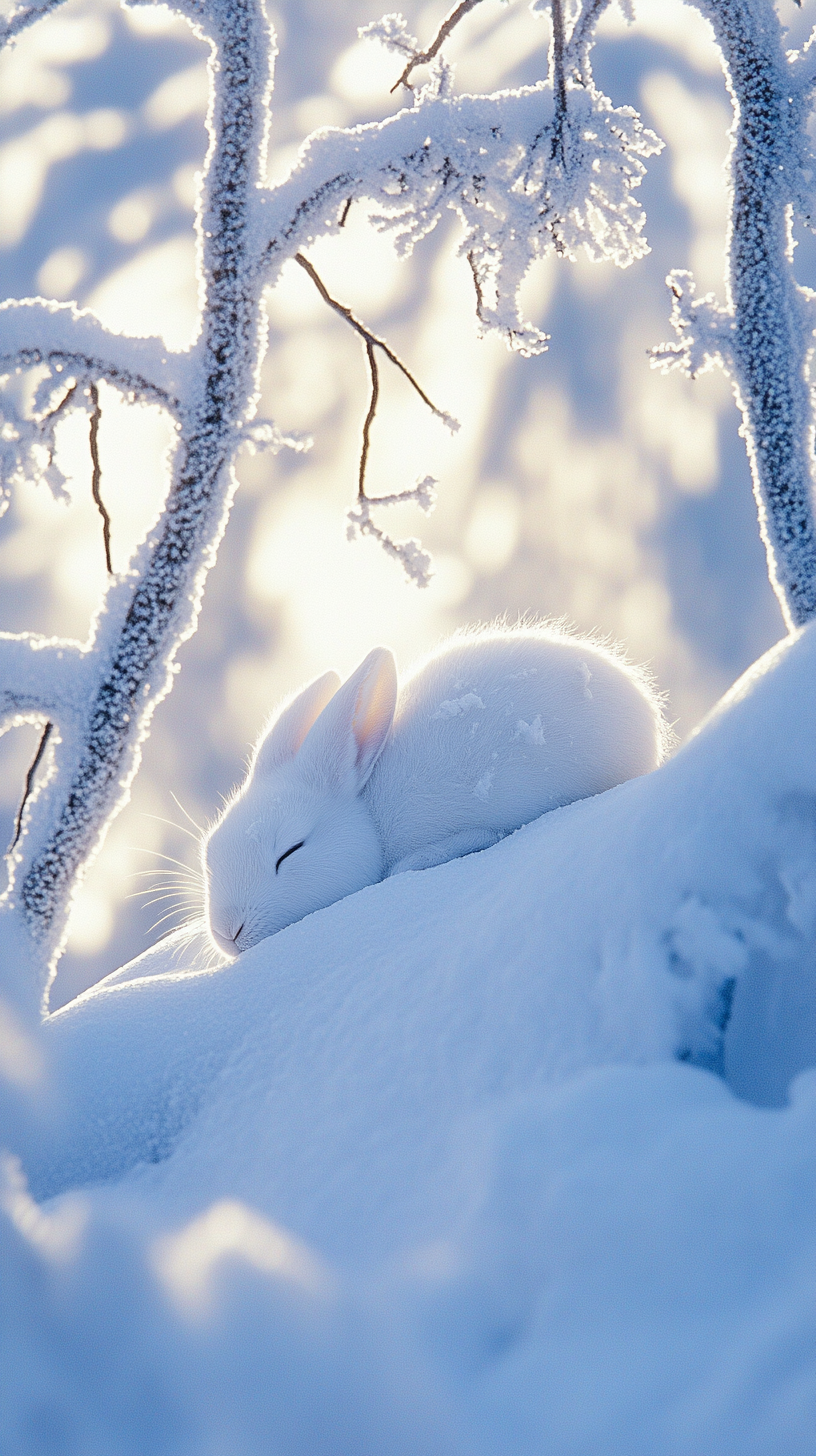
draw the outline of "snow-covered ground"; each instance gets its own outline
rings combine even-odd
[[[4,1202],[0,1448],[3,1452],[150,1453],[471,1453],[475,1456],[812,1456],[816,1411],[814,1264],[816,1250],[816,926],[816,627],[776,647],[739,683],[677,755],[652,775],[546,816],[483,854],[386,881],[297,923],[221,969],[171,940],[52,1016],[41,1033],[42,1082],[18,1101],[18,1168],[9,1164]],[[8,1030],[2,1043],[9,1071],[23,1065]]]

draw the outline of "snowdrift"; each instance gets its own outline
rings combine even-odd
[[[552,1452],[559,1456],[811,1455],[814,1410],[812,1265],[816,1232],[816,1019],[816,630],[782,642],[742,679],[676,757],[650,776],[548,815],[486,852],[424,872],[398,876],[305,919],[218,970],[168,941],[48,1019],[41,1035],[48,1085],[17,1144],[24,1174],[9,1168],[3,1257],[10,1279],[2,1317],[15,1354],[6,1366],[2,1450],[311,1452]]]

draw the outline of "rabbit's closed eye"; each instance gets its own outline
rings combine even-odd
[[[275,869],[275,873],[277,874],[281,864],[285,860],[297,850],[303,847],[305,841],[300,841],[292,846],[277,859]]]

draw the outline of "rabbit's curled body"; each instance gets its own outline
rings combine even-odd
[[[641,678],[604,649],[551,630],[490,632],[457,638],[418,664],[401,684],[393,728],[362,792],[381,837],[388,872],[407,867],[421,868],[451,856],[434,853],[455,833],[494,841],[550,809],[599,792],[656,767],[663,753],[663,719],[654,697]]]
[[[602,646],[547,626],[489,631],[455,637],[417,665],[397,691],[395,663],[386,648],[375,649],[346,683],[327,673],[285,705],[257,746],[248,778],[204,843],[204,867],[210,930],[220,947],[234,954],[308,913],[397,871],[424,868],[485,847],[550,809],[599,792],[654,768],[662,759],[668,735],[658,699],[644,675]]]

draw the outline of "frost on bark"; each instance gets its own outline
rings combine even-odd
[[[728,251],[728,297],[724,309],[709,296],[698,300],[689,274],[676,272],[668,280],[674,296],[673,322],[680,341],[655,350],[655,362],[665,367],[680,366],[693,375],[717,361],[731,374],[743,423],[770,577],[788,626],[804,625],[816,612],[816,526],[814,522],[813,399],[807,373],[813,351],[814,294],[796,283],[793,270],[792,225],[796,214],[812,226],[813,159],[806,130],[816,74],[816,47],[811,42],[802,54],[784,52],[782,30],[772,5],[763,0],[691,0],[712,24],[722,55],[735,115],[730,163],[731,211]]]
[[[548,75],[537,84],[486,96],[456,94],[443,42],[477,0],[456,5],[424,50],[394,13],[366,29],[395,53],[395,88],[408,103],[383,122],[321,132],[307,140],[289,177],[272,189],[265,185],[267,121],[275,43],[261,0],[176,0],[174,7],[211,45],[209,149],[197,223],[202,308],[199,337],[187,352],[109,333],[92,314],[44,300],[10,300],[0,307],[0,383],[3,389],[0,464],[2,489],[28,478],[62,489],[54,449],[54,425],[72,409],[94,410],[101,378],[131,401],[158,403],[176,422],[177,442],[163,515],[122,574],[111,579],[88,644],[0,634],[0,731],[25,720],[51,726],[42,739],[43,760],[10,854],[11,884],[0,908],[0,969],[12,983],[16,969],[1,947],[26,943],[46,982],[62,943],[74,888],[132,782],[153,711],[171,685],[178,647],[194,630],[204,581],[224,529],[235,484],[233,461],[240,446],[277,448],[285,442],[271,421],[258,419],[259,373],[267,341],[263,297],[290,258],[309,268],[308,248],[319,237],[339,232],[355,199],[374,204],[374,220],[407,255],[451,209],[460,221],[480,328],[500,332],[510,347],[528,355],[546,348],[547,336],[521,316],[518,290],[533,260],[553,250],[572,259],[579,250],[626,267],[648,251],[637,190],[648,157],[662,145],[631,107],[614,107],[594,84],[589,60],[596,25],[609,0],[535,0],[549,24]],[[717,357],[732,371],[741,404],[774,579],[791,621],[804,621],[814,610],[810,400],[805,370],[812,345],[811,299],[794,282],[788,259],[789,209],[804,197],[805,124],[813,70],[809,56],[785,57],[779,27],[766,0],[698,0],[722,48],[739,118],[732,165],[731,293],[725,308],[694,299],[686,279],[673,279],[679,342],[660,351],[660,362],[697,369]],[[373,535],[420,583],[429,567],[418,542],[393,543],[371,514],[406,499],[430,509],[432,481],[376,499],[360,490],[349,533]],[[0,32],[4,42],[57,6],[57,0],[15,9]],[[37,383],[30,406],[15,404],[14,376],[27,373]],[[370,363],[378,341],[344,310],[364,340]],[[362,480],[372,408],[363,433]]]

